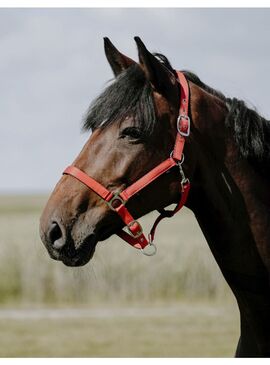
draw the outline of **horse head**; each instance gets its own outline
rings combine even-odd
[[[114,82],[91,104],[84,123],[84,129],[92,132],[87,142],[73,163],[75,167],[89,176],[115,195],[123,191],[169,157],[174,148],[177,131],[176,123],[179,112],[179,101],[181,90],[176,73],[172,68],[166,58],[161,55],[156,56],[149,52],[141,40],[135,37],[138,49],[139,59],[138,63],[119,52],[107,38],[104,39],[105,51],[106,56],[115,76]],[[78,266],[87,263],[93,256],[97,242],[106,239],[123,228],[123,222],[113,209],[91,189],[79,181],[67,175],[63,175],[50,197],[42,215],[40,223],[40,231],[41,237],[51,257],[70,266]],[[126,205],[133,218],[138,218],[155,209],[161,209],[178,201],[181,194],[179,187],[179,168],[171,168],[129,199]],[[196,154],[192,154],[186,167],[190,179],[196,163]]]

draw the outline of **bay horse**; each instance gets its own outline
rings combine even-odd
[[[241,322],[241,333],[236,352],[236,357],[266,357],[270,355],[270,288],[269,283],[270,261],[270,191],[269,187],[270,173],[270,123],[255,111],[247,107],[243,101],[229,98],[205,84],[194,74],[188,71],[176,72],[164,55],[149,52],[139,37],[135,37],[139,56],[138,63],[118,51],[108,38],[104,38],[106,56],[116,78],[91,105],[84,121],[84,130],[93,132],[78,156],[61,178],[50,197],[40,220],[40,235],[51,257],[69,266],[85,265],[92,257],[98,242],[117,234],[135,247],[143,249],[152,248],[148,254],[154,253],[153,234],[146,239],[136,219],[156,209],[161,212],[161,218],[174,214],[163,209],[174,202],[180,208],[183,204],[193,211],[214,256],[238,303]],[[128,232],[121,230],[127,224]]]

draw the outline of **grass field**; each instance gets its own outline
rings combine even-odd
[[[120,308],[112,308],[85,310],[49,310],[25,312],[17,311],[10,318],[7,313],[0,313],[0,317],[6,316],[6,319],[0,318],[0,326],[6,330],[0,332],[0,357],[129,357],[232,357],[236,347],[239,326],[235,306],[231,303],[223,304],[186,301],[165,306]]]
[[[146,257],[115,237],[99,245],[93,260],[83,268],[68,268],[61,264],[50,259],[39,238],[38,229],[39,217],[46,198],[42,196],[0,196],[0,327],[5,330],[0,332],[0,356],[71,356],[90,356],[121,357],[130,356],[173,357],[233,356],[236,346],[239,328],[239,320],[235,302],[214,260],[191,212],[185,209],[177,217],[165,222],[159,227],[157,236],[158,254],[154,257]],[[143,218],[142,222],[147,231],[150,226],[154,215]]]

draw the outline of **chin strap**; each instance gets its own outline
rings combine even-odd
[[[148,235],[148,241],[145,237],[142,231],[141,225],[136,221],[130,221],[136,225],[134,230],[138,229],[138,237],[129,234],[123,230],[120,231],[116,234],[132,246],[136,248],[141,249],[144,254],[148,256],[151,256],[155,254],[157,249],[153,242],[154,241],[156,229],[159,223],[165,218],[170,218],[174,216],[185,204],[187,200],[190,188],[190,183],[186,183],[181,190],[181,198],[179,202],[173,210],[167,210],[163,209],[158,211],[160,214],[156,219]],[[149,246],[148,250],[144,250],[144,249]],[[129,227],[130,232],[131,231],[131,227]],[[139,242],[137,241],[139,237]]]
[[[185,204],[187,200],[190,187],[190,182],[185,176],[182,166],[184,159],[183,151],[186,137],[190,135],[190,119],[188,115],[189,97],[189,90],[187,81],[183,73],[177,71],[178,79],[181,87],[179,115],[176,124],[177,133],[174,148],[169,158],[162,162],[138,180],[121,192],[116,194],[111,192],[98,182],[76,167],[72,166],[67,167],[63,173],[72,176],[84,184],[92,190],[104,200],[108,204],[109,208],[117,213],[125,224],[126,230],[120,230],[117,235],[134,247],[141,250],[146,255],[151,256],[156,253],[156,247],[153,243],[156,229],[162,219],[171,217],[179,211]],[[180,199],[174,210],[159,210],[160,214],[155,221],[149,234],[147,239],[139,222],[132,217],[125,205],[129,199],[174,166],[178,166],[180,175]]]

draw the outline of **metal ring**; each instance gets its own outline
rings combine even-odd
[[[185,157],[183,152],[182,155],[182,157],[180,161],[177,161],[177,165],[182,165],[184,161]],[[170,157],[171,158],[175,160],[173,157],[174,149],[172,152],[171,150]]]
[[[157,250],[157,248],[155,244],[151,243],[150,243],[143,249],[141,249],[141,252],[146,256],[154,256],[156,254]],[[149,248],[147,249],[151,248],[152,246],[152,251],[148,252],[144,250],[147,248]]]
[[[178,162],[179,165],[182,165],[185,159],[184,153],[182,153],[182,156],[181,161]]]
[[[114,193],[114,194],[110,200],[105,202],[107,203],[107,204],[111,210],[116,211],[117,209],[121,204],[124,205],[126,204],[126,200],[125,202],[124,199],[120,196],[121,192],[117,192],[119,193]],[[120,203],[116,208],[112,205],[114,201],[119,201]]]

